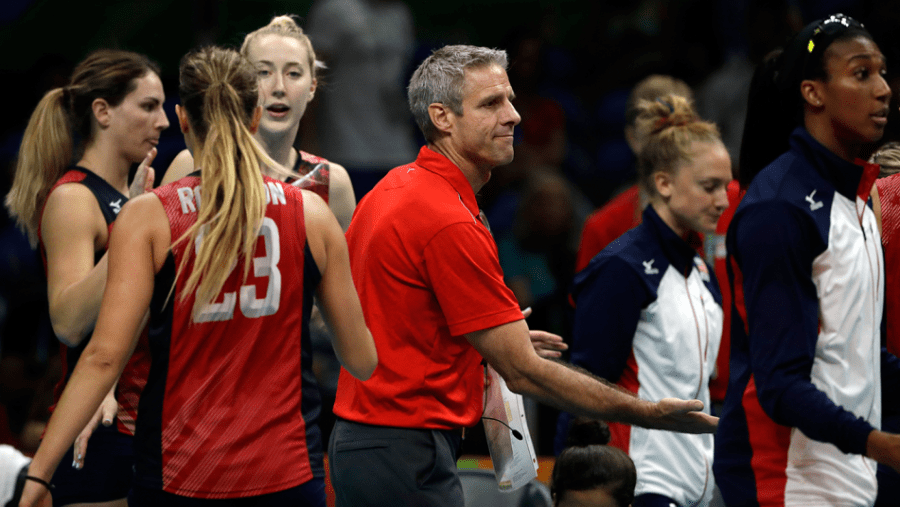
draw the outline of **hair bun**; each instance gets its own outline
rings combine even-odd
[[[670,127],[679,127],[684,126],[694,121],[694,117],[690,116],[688,117],[678,117],[674,115],[670,115],[658,119],[654,125],[654,129],[650,133],[654,134]]]
[[[698,120],[688,100],[683,97],[672,95],[667,95],[669,96],[656,98],[655,101],[647,101],[642,105],[640,115],[646,119],[651,120],[655,117],[649,130],[649,134],[656,134],[670,127],[681,127]]]
[[[265,28],[274,28],[282,30],[287,33],[298,34],[303,34],[303,30],[297,20],[297,16],[292,14],[286,14],[273,17],[269,23]]]

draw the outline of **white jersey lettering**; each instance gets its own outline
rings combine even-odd
[[[187,214],[192,212],[196,212],[196,208],[193,202],[193,190],[189,187],[182,187],[177,189],[177,193],[183,214]]]
[[[266,204],[286,204],[286,200],[284,190],[281,186],[276,183],[272,182],[267,182],[266,187]]]

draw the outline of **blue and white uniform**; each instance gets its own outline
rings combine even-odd
[[[840,158],[819,143],[804,128],[796,128],[790,139],[790,150],[760,172],[753,181],[734,216],[726,239],[735,308],[732,319],[730,382],[716,440],[715,477],[728,506],[809,505],[873,505],[876,493],[875,462],[863,456],[869,432],[880,426],[882,369],[897,376],[897,361],[881,349],[884,284],[883,251],[875,217],[867,201],[879,167],[872,164],[855,165]]]
[[[648,206],[644,212],[642,223],[606,247],[576,277],[573,293],[576,303],[572,363],[637,394],[642,399],[654,401],[667,397],[702,400],[709,411],[709,380],[714,370],[721,337],[723,317],[720,292],[712,269],[699,257],[695,248],[679,236]],[[709,504],[713,489],[712,469],[713,436],[681,434],[611,423],[611,445],[621,448],[631,456],[637,469],[636,495],[647,494],[662,495],[683,506]],[[559,420],[557,443],[563,443],[570,416],[564,413]]]

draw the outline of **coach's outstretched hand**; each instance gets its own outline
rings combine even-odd
[[[696,434],[715,433],[720,418],[701,412],[705,404],[699,400],[684,400],[676,398],[663,398],[655,404],[657,412],[654,418],[658,424],[648,420],[648,428]]]

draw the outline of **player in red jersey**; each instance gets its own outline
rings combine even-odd
[[[290,16],[282,15],[272,19],[269,24],[246,35],[240,51],[257,67],[260,84],[260,98],[264,109],[259,129],[254,136],[261,144],[269,156],[284,167],[291,168],[305,177],[293,183],[318,193],[327,203],[345,231],[357,203],[346,168],[338,164],[294,148],[301,119],[314,96],[317,85],[316,56],[309,38]],[[192,172],[194,165],[189,151],[184,149],[174,160],[164,175],[163,184],[172,182]]]
[[[51,323],[62,348],[63,375],[55,394],[57,399],[90,338],[100,307],[107,275],[109,230],[124,202],[145,191],[153,179],[152,162],[160,132],[169,125],[162,107],[164,94],[157,67],[141,55],[124,51],[101,50],[91,54],[77,66],[68,85],[48,91],[33,113],[21,144],[14,185],[5,203],[35,246],[39,246],[45,262]],[[73,463],[61,465],[54,476],[56,505],[85,504],[101,506],[123,505],[131,483],[132,443],[138,396],[146,378],[149,360],[144,339],[137,352],[72,449]],[[142,161],[136,180],[129,189],[128,176],[131,165]],[[84,150],[74,166],[69,166],[75,147]],[[88,437],[92,453],[86,456]],[[76,147],[75,138],[83,141]]]
[[[872,155],[870,162],[879,164],[881,170],[873,192],[873,206],[881,231],[885,270],[885,342],[888,352],[900,357],[900,294],[900,210],[900,142],[887,142]],[[877,473],[878,491],[875,507],[883,507],[900,503],[900,474],[886,465],[879,464]],[[894,390],[883,393],[882,431],[900,432],[900,395]]]
[[[47,505],[49,472],[98,404],[134,346],[133,333],[149,306],[153,359],[150,376],[142,398],[136,440],[136,476],[128,505],[235,505],[238,498],[257,498],[253,505],[324,505],[324,482],[311,478],[301,408],[304,331],[314,289],[333,328],[335,349],[345,369],[361,380],[370,377],[378,360],[350,275],[348,254],[341,228],[320,197],[260,174],[262,166],[277,167],[252,137],[261,115],[254,67],[235,51],[207,47],[184,57],[180,71],[180,93],[183,106],[176,109],[186,142],[198,156],[199,176],[188,177],[128,204],[111,239],[109,280],[93,339],[75,371],[30,468],[22,505]]]
[[[254,135],[271,158],[286,168],[291,168],[304,177],[298,179],[287,178],[293,185],[313,191],[325,200],[346,232],[356,205],[356,200],[349,176],[344,166],[295,148],[301,120],[314,96],[317,85],[316,56],[309,38],[290,15],[275,16],[268,24],[246,35],[240,52],[256,66],[260,85],[260,102],[264,108],[259,128]],[[314,369],[318,374],[305,383],[312,396],[321,396],[322,402],[308,405],[314,408],[314,413],[305,411],[302,416],[321,430],[321,437],[309,436],[320,442],[325,442],[333,422],[331,411],[336,391],[339,365],[331,349],[330,337],[318,307],[314,306],[310,323]],[[185,176],[194,170],[194,162],[189,150],[183,150],[173,161],[163,176],[163,184],[172,182]],[[316,443],[311,448],[316,449],[313,469],[316,477],[324,477],[324,444]],[[278,178],[285,177],[269,174]]]

